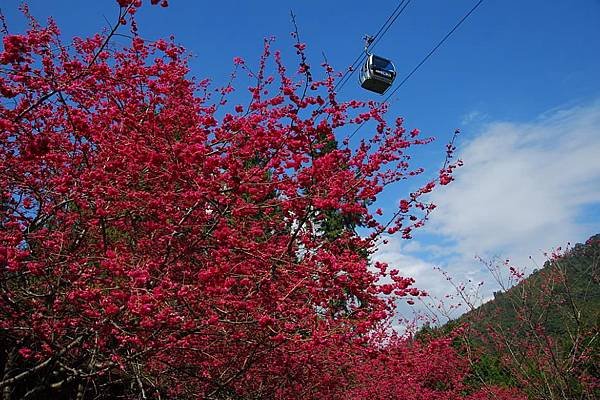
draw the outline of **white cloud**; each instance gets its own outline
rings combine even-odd
[[[387,244],[379,246],[376,256],[376,260],[388,263],[391,269],[398,269],[401,276],[410,277],[415,280],[414,286],[429,293],[430,298],[422,298],[412,306],[408,306],[402,299],[398,304],[398,309],[401,317],[411,319],[414,313],[429,317],[435,316],[438,320],[446,321],[446,317],[456,317],[467,309],[464,301],[448,295],[454,295],[454,289],[443,274],[440,269],[448,270],[448,265],[429,261],[415,255],[414,252],[431,254],[431,248],[435,251],[442,246],[432,245],[422,245],[414,240],[405,241],[396,237],[387,238]],[[457,284],[463,282],[472,285],[474,289],[478,289],[477,285],[485,274],[480,265],[474,265],[472,257],[467,263],[461,262],[451,261],[450,275]],[[442,300],[446,310],[436,308]],[[450,309],[458,303],[462,303],[459,309]],[[472,298],[473,303],[481,302],[481,299]],[[435,258],[439,254],[434,254]]]
[[[600,215],[596,212],[600,203],[600,101],[590,105],[550,111],[531,122],[493,122],[482,126],[481,132],[473,139],[461,146],[460,157],[466,164],[456,172],[456,181],[432,195],[432,201],[438,205],[427,228],[428,244],[392,241],[378,252],[377,257],[401,269],[405,276],[415,277],[418,287],[429,290],[438,296],[452,291],[451,287],[432,267],[434,261],[460,282],[487,280],[483,296],[489,296],[494,288],[491,276],[479,262],[474,261],[474,256],[510,258],[517,265],[530,266],[529,255],[543,264],[543,253],[568,242],[574,243],[585,241],[590,235],[600,232]]]
[[[437,274],[432,273],[435,265],[430,262],[424,260],[410,255],[406,247],[418,242],[403,242],[396,237],[386,237],[388,243],[380,245],[376,256],[376,260],[388,263],[391,269],[398,269],[403,277],[410,277],[418,281],[428,281],[430,286],[433,286]],[[444,286],[443,281],[440,286]],[[439,285],[441,282],[435,282]]]
[[[464,256],[501,254],[525,256],[571,241],[586,239],[585,235],[594,233],[594,227],[581,221],[583,206],[600,204],[600,102],[589,106],[556,111],[529,123],[496,122],[488,124],[476,138],[465,145],[460,155],[466,165],[456,173],[456,182],[433,195],[432,200],[439,206],[428,229],[455,241],[456,251]]]
[[[462,125],[468,125],[474,123],[481,122],[487,119],[488,115],[485,113],[475,110],[465,114],[461,119]]]

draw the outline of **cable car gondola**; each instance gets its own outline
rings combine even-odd
[[[367,57],[360,71],[359,80],[362,88],[372,91],[379,94],[384,94],[388,88],[392,85],[396,76],[396,72],[394,64],[390,60],[367,52]]]
[[[369,52],[369,48],[373,43],[376,38],[369,35],[364,35],[365,46],[364,50],[367,56],[359,74],[359,80],[361,87],[379,94],[384,94],[388,88],[392,85],[396,76],[396,72],[394,64],[388,59],[375,55]]]

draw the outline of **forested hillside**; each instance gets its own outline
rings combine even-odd
[[[493,300],[482,305],[446,326],[447,329],[463,325],[467,326],[462,342],[473,366],[472,385],[496,384],[524,389],[532,399],[585,399],[600,398],[598,387],[600,375],[599,338],[600,316],[600,235],[594,235],[584,244],[578,244],[563,254],[554,254],[543,266],[508,290],[496,292]]]

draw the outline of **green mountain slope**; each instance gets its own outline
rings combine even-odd
[[[497,292],[494,299],[460,318],[478,324],[492,323],[505,329],[510,329],[523,317],[522,312],[527,311],[526,317],[533,322],[541,324],[552,337],[559,338],[569,334],[580,325],[597,325],[600,321],[600,235],[595,235],[584,244],[578,244],[563,256],[551,261],[547,261],[542,269],[535,271],[517,285],[504,292]]]
[[[456,323],[467,322],[470,327],[464,337],[465,348],[473,357],[473,384],[497,384],[520,387],[533,399],[600,399],[600,260],[600,234],[592,237],[584,244],[578,244],[563,255],[545,263],[543,267],[507,291],[496,293],[493,300],[462,316]]]
[[[438,329],[426,328],[417,335],[417,339],[426,341],[429,336],[445,335],[459,326],[463,330],[456,343],[470,360],[472,373],[468,381],[473,388],[496,385],[520,388],[532,399],[557,400],[583,400],[600,399],[600,234],[591,237],[585,244],[578,244],[564,254],[545,263],[543,267],[507,290],[495,293],[495,298]]]

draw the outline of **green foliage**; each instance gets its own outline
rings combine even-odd
[[[466,381],[467,385],[470,387],[478,387],[482,381],[489,385],[509,387],[518,387],[518,383],[514,378],[508,369],[503,366],[498,356],[490,353],[482,355],[472,367],[472,371]]]
[[[587,399],[600,398],[599,388],[589,384],[593,381],[600,382],[600,344],[597,340],[600,330],[600,235],[595,235],[584,244],[578,244],[563,255],[554,257],[541,268],[506,291],[494,293],[494,299],[439,328],[425,327],[416,335],[417,339],[424,340],[447,334],[458,326],[469,325],[462,338],[460,346],[471,357],[471,374],[466,383],[472,388],[488,385],[521,388],[533,399]]]

